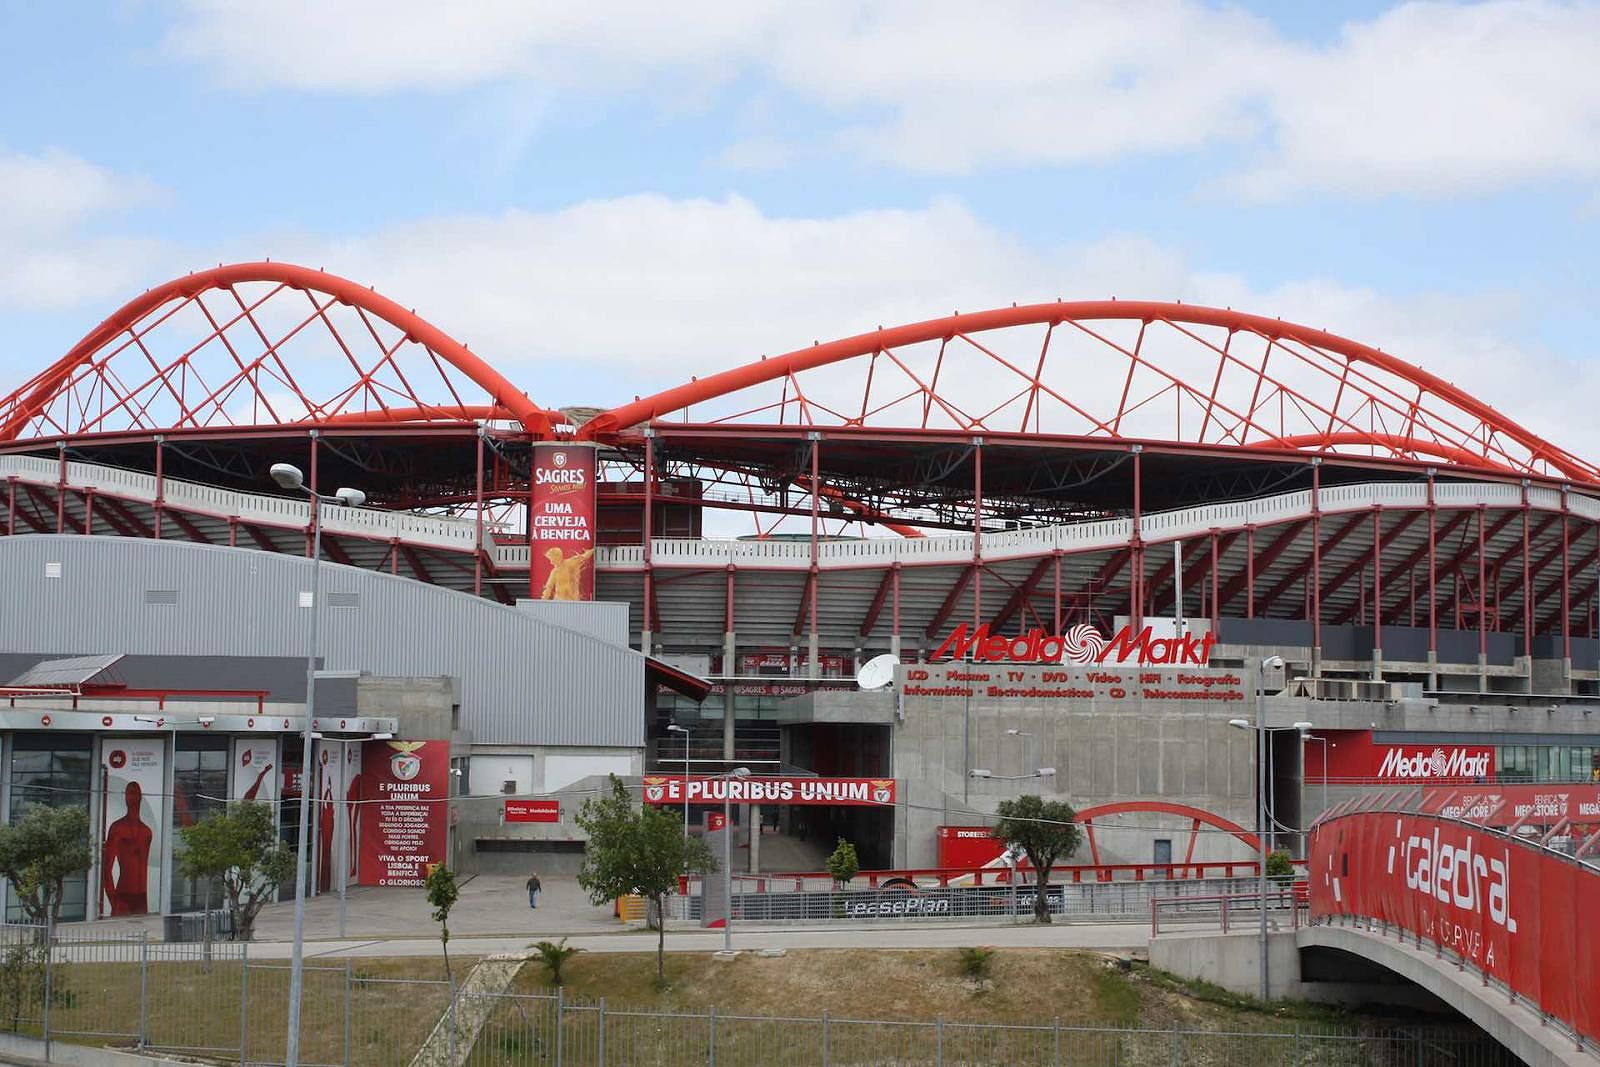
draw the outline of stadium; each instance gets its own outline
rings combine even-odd
[[[1481,400],[1393,354],[1330,332],[1232,309],[1125,300],[1033,304],[943,315],[778,352],[730,355],[725,370],[631,399],[543,396],[536,376],[512,379],[449,331],[368,287],[322,271],[263,261],[196,272],[138,295],[0,402],[1,566],[10,595],[0,638],[6,815],[27,802],[121,803],[109,755],[143,747],[164,829],[280,766],[276,797],[300,794],[307,618],[326,607],[314,716],[324,740],[320,885],[395,879],[350,811],[397,739],[414,746],[450,811],[412,851],[480,870],[572,861],[576,802],[609,772],[633,779],[650,802],[720,807],[732,768],[754,772],[738,817],[742,870],[815,870],[839,836],[855,841],[866,867],[908,870],[993,863],[997,846],[978,830],[1000,800],[1033,791],[1070,799],[1093,830],[1081,861],[1133,870],[1249,860],[1262,799],[1274,843],[1299,851],[1308,821],[1364,784],[1590,781],[1600,767],[1600,470]],[[80,913],[187,909],[196,897],[165,864],[142,899],[76,900]],[[893,656],[889,685],[858,684],[864,663]],[[310,494],[274,483],[272,465],[300,469]],[[343,486],[366,494],[359,508],[331,501]],[[1268,740],[1259,796],[1256,725]],[[322,594],[309,564],[320,538]]]

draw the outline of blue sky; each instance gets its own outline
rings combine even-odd
[[[546,403],[606,403],[765,351],[983,303],[1112,295],[1222,302],[1343,332],[1446,373],[1574,448],[1600,442],[1582,396],[1597,381],[1595,247],[1600,223],[1600,8],[1551,2],[1219,6],[1199,3],[974,5],[606,5],[604,15],[539,4],[124,2],[3,5],[0,15],[0,305],[0,392],[41,368],[129,296],[177,273],[233,258],[299,259],[371,283],[465,339]],[[574,374],[573,364],[614,363],[616,375]]]

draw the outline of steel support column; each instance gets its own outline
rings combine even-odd
[[[480,425],[476,439],[475,476],[474,509],[475,519],[474,578],[473,590],[475,596],[482,596],[483,563],[485,550],[484,543],[483,497],[484,479],[484,431]],[[530,588],[531,590],[532,554],[530,550]]]
[[[812,433],[810,462],[811,496],[810,572],[807,593],[809,600],[807,607],[810,618],[808,642],[808,676],[812,678],[820,677],[820,653],[818,607],[818,587],[820,583],[819,554],[820,490],[819,467],[820,433]]]
[[[1427,470],[1426,501],[1428,526],[1427,534],[1428,594],[1428,620],[1429,630],[1428,649],[1429,689],[1437,689],[1438,684],[1437,665],[1437,607],[1438,603],[1437,586],[1436,547],[1437,538],[1436,533],[1437,504],[1435,497],[1435,469],[1431,467]]]
[[[652,528],[655,470],[654,430],[647,426],[644,431],[645,456],[642,528],[643,584],[641,650],[647,656],[651,654],[655,604],[652,556]],[[532,568],[530,551],[530,591],[532,579]]]
[[[1372,620],[1374,631],[1372,658],[1372,677],[1375,682],[1383,678],[1382,626],[1382,511],[1375,507],[1372,513],[1373,535]]]
[[[1311,493],[1312,549],[1311,597],[1307,609],[1311,617],[1313,631],[1312,672],[1314,676],[1320,676],[1322,659],[1321,622],[1320,598],[1321,594],[1320,567],[1321,561],[1320,510],[1320,459],[1313,458],[1312,463],[1312,489]]]
[[[1142,627],[1143,611],[1143,580],[1144,552],[1142,540],[1142,446],[1133,445],[1133,508],[1129,558],[1130,568],[1130,596],[1129,619],[1135,633]]]
[[[164,507],[164,436],[157,435],[153,438],[155,449],[155,470],[156,488],[153,506],[153,538],[159,540],[162,535],[162,518]]]
[[[1254,524],[1246,527],[1246,559],[1245,584],[1247,600],[1246,607],[1246,619],[1254,619],[1254,587],[1256,554],[1255,549],[1255,529]]]
[[[974,474],[974,505],[973,524],[974,530],[973,553],[974,578],[973,591],[973,624],[974,630],[982,624],[982,509],[983,504],[982,489],[982,475],[983,439],[976,436],[973,440]]]
[[[1478,506],[1476,521],[1478,583],[1479,679],[1479,692],[1486,692],[1487,643],[1485,583],[1486,579],[1485,538],[1485,507]]]

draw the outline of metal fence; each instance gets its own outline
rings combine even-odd
[[[1022,881],[1009,885],[891,888],[835,888],[820,886],[797,892],[771,889],[761,893],[734,893],[734,920],[767,923],[906,919],[912,921],[993,919],[1002,922],[1031,922],[1034,911],[1036,886]],[[1259,892],[1258,879],[1254,878],[1062,883],[1047,885],[1046,898],[1052,916],[1092,922],[1149,921],[1153,902],[1193,897],[1207,899]],[[702,918],[703,897],[697,894],[670,896],[667,905],[669,917],[693,921]]]
[[[526,994],[477,992],[445,982],[383,976],[347,959],[337,964],[307,961],[302,1010],[301,1062],[309,1066],[458,1067],[521,1065],[544,1067],[957,1067],[1199,1065],[1370,1065],[1374,1067],[1500,1067],[1517,1061],[1484,1034],[1467,1028],[1286,1026],[1255,1033],[1178,1029],[1122,1029],[1047,1022],[1028,1025],[893,1021],[802,1014],[786,1017],[652,1010],[570,998],[562,992]],[[0,1028],[50,1041],[111,1045],[198,1057],[214,1062],[262,1065],[284,1062],[289,962],[251,959],[248,943],[165,944],[144,937],[10,925],[0,928]]]

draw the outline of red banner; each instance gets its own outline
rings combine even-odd
[[[1474,744],[1460,744],[1444,739],[1431,743],[1383,744],[1374,742],[1370,731],[1362,730],[1317,731],[1304,747],[1305,777],[1308,782],[1322,781],[1324,773],[1324,749],[1326,753],[1326,776],[1331,781],[1460,782],[1493,781],[1496,772],[1494,747]]]
[[[437,740],[369,742],[365,747],[361,780],[360,856],[360,884],[384,886],[422,886],[429,865],[445,861],[449,816],[449,742]]]
[[[893,806],[896,798],[896,784],[893,779],[754,776],[745,779],[695,776],[687,780],[688,803],[703,803],[773,804],[865,806]],[[648,775],[643,778],[645,803],[659,805],[683,804],[685,800],[685,777]]]
[[[593,555],[595,540],[595,449],[589,445],[543,444],[533,446],[530,515],[530,591],[533,598],[547,600],[593,600],[594,585]]]
[[[1592,995],[1600,986],[1600,925],[1579,914],[1580,903],[1600,893],[1600,871],[1493,832],[1430,816],[1373,812],[1333,818],[1313,830],[1310,867],[1311,911],[1315,917],[1346,915],[1380,919],[1449,949],[1591,1039],[1600,1039],[1600,999]]]
[[[560,803],[556,800],[508,800],[503,803],[504,822],[533,823],[556,823],[560,821]]]
[[[1493,826],[1507,826],[1519,822],[1527,825],[1552,826],[1566,820],[1576,826],[1592,826],[1600,824],[1600,785],[1528,785],[1442,787],[1424,791],[1423,810],[1440,816]]]

